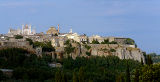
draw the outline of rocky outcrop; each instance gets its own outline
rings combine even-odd
[[[112,55],[117,56],[121,59],[131,59],[136,60],[140,62],[141,62],[142,59],[144,63],[145,62],[145,58],[142,51],[138,48],[130,47],[127,45],[113,44],[88,44],[88,46],[92,47],[88,50],[84,48],[86,47],[82,47],[82,50],[85,50],[81,52],[86,52],[86,51],[91,52],[91,55],[96,56],[107,56]],[[82,53],[84,54],[86,53]]]
[[[140,62],[141,62],[142,59],[145,64],[145,58],[142,51],[138,48],[133,47],[135,46],[129,45],[113,44],[85,44],[83,45],[82,43],[82,45],[74,43],[72,43],[72,46],[75,47],[74,50],[74,52],[70,54],[70,57],[71,55],[74,60],[75,58],[81,56],[79,57],[85,56],[83,57],[96,56],[108,56],[110,55],[117,56],[121,59],[131,59],[136,60]],[[67,54],[63,54],[63,55],[65,58]],[[63,51],[61,52],[66,52],[64,51]],[[59,48],[58,50],[60,50]]]

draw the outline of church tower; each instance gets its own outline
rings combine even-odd
[[[27,34],[31,34],[31,25],[27,26],[30,27],[28,29],[29,33]]]
[[[58,33],[60,33],[60,28],[58,23]]]
[[[22,32],[20,33],[24,34],[24,24],[22,24]]]
[[[69,33],[73,33],[71,28]]]

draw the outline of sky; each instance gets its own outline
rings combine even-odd
[[[0,0],[0,33],[7,33],[10,27],[11,28],[21,28],[22,23],[23,24],[29,24],[33,25],[34,28],[36,28],[37,32],[46,32],[47,28],[48,30],[50,26],[56,26],[56,28],[59,23],[60,25],[60,32],[64,33],[65,32],[69,32],[69,29],[73,28],[73,32],[76,32],[80,34],[86,34],[90,36],[92,35],[109,36],[124,37],[128,37],[134,39],[138,46],[140,48],[148,53],[150,53],[154,52],[160,54],[160,19],[160,0]]]

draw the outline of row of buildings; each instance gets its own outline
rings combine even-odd
[[[84,33],[84,35],[80,35],[77,33],[72,32],[72,28],[70,31],[71,32],[65,33],[60,33],[59,27],[60,28],[58,24],[58,28],[54,27],[53,26],[49,28],[46,32],[47,33],[40,32],[42,33],[36,33],[35,29],[34,28],[33,30],[31,25],[29,25],[25,24],[27,25],[22,25],[22,29],[10,29],[8,33],[9,34],[4,35],[0,35],[1,39],[0,37],[0,41],[7,41],[9,37],[10,38],[11,38],[15,36],[16,35],[21,35],[25,38],[29,38],[33,40],[34,41],[43,42],[47,41],[51,41],[53,46],[56,47],[60,46],[64,46],[64,42],[69,39],[73,40],[80,43],[92,43],[93,40],[97,40],[100,43],[104,41],[104,40],[108,40],[110,42],[116,42],[120,44],[125,44],[124,41],[128,38],[114,37],[104,37],[97,35],[90,36],[90,37],[85,35]],[[9,41],[13,41],[11,40],[13,39],[9,40]]]
[[[117,51],[113,54],[116,55],[121,54],[120,57],[121,58],[123,52],[124,53],[131,54],[135,53],[142,54],[140,50],[137,49],[135,44],[126,44],[125,41],[129,38],[113,37],[103,37],[98,35],[88,36],[84,34],[82,35],[77,34],[79,33],[72,32],[72,30],[69,31],[71,32],[65,33],[60,33],[59,26],[59,24],[57,28],[52,26],[45,32],[47,33],[40,32],[42,33],[37,33],[33,30],[32,29],[31,25],[22,25],[22,30],[19,29],[15,30],[9,30],[8,34],[0,34],[0,50],[2,47],[2,49],[6,47],[15,47],[27,49],[29,51],[34,53],[39,56],[41,56],[43,52],[41,47],[36,47],[36,48],[31,45],[30,44],[26,39],[29,38],[34,42],[38,41],[39,42],[46,42],[51,41],[51,45],[55,48],[55,51],[51,52],[47,52],[47,54],[51,54],[52,56],[52,58],[63,58],[63,56],[66,56],[65,51],[65,42],[68,40],[72,40],[72,46],[75,47],[74,54],[76,54],[74,58],[80,55],[81,54],[84,56],[86,56],[86,52],[89,52],[94,55],[103,54],[109,54],[110,49],[114,49]],[[104,42],[106,39],[109,43],[105,45],[101,44],[92,44],[92,43],[95,39],[97,41],[100,43]],[[85,47],[84,43],[92,47],[92,49],[91,50],[87,50]],[[18,35],[22,36],[24,37],[20,39],[16,39],[15,36]],[[126,50],[132,48],[136,50],[132,50],[133,52],[133,53]],[[114,44],[115,41],[118,44]],[[80,42],[80,47],[79,45]],[[104,51],[105,50],[107,51]],[[105,52],[102,52],[103,51]]]
[[[27,24],[26,25],[22,25],[22,29],[18,28],[20,29],[16,29],[10,28],[8,34],[8,35],[12,36],[10,35],[32,35],[36,34],[36,30],[32,28],[32,26]]]

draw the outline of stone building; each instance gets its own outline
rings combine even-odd
[[[33,27],[32,26],[27,24],[26,25],[22,25],[22,29],[11,29],[13,28],[9,29],[8,35],[12,36],[13,35],[32,35],[36,34],[36,30],[31,28]]]
[[[21,34],[21,29],[16,29],[18,30],[14,29],[9,29],[9,30],[8,34],[13,35],[17,35]]]
[[[100,36],[96,35],[92,35],[94,36],[89,37],[89,41],[91,44],[93,40],[96,40],[100,43],[104,41],[104,38]]]
[[[51,34],[56,35],[57,34],[58,36],[59,33],[57,29],[55,28],[57,27],[52,27],[54,26],[50,27],[48,31],[47,30],[46,34]]]
[[[89,41],[87,36],[84,34],[85,35],[81,35],[79,36],[80,42],[85,42],[86,44],[88,40]]]
[[[115,36],[114,41],[120,43],[121,44],[125,44],[125,40],[129,38],[127,38],[116,37]]]
[[[66,37],[71,40],[73,40],[77,42],[80,42],[80,39],[78,34],[76,33],[72,33],[71,31],[68,33],[62,33],[57,36],[62,37]]]
[[[67,42],[67,37],[56,37],[52,39],[51,42],[53,47],[64,47],[64,44],[66,40]]]

